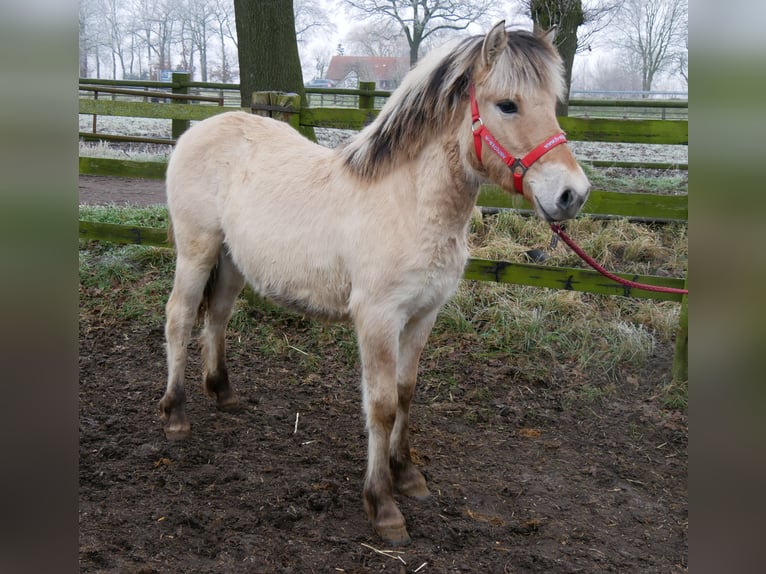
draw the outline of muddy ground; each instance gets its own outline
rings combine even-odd
[[[514,358],[484,360],[478,342],[468,337],[430,342],[444,351],[437,356],[426,351],[413,411],[412,444],[416,461],[428,480],[432,495],[428,501],[399,500],[413,543],[392,553],[374,536],[362,509],[361,494],[366,458],[366,440],[360,400],[358,362],[332,340],[308,350],[317,360],[307,361],[296,349],[279,360],[262,360],[257,339],[230,340],[230,373],[244,408],[238,413],[220,413],[200,389],[200,366],[196,347],[191,350],[186,389],[193,436],[183,443],[165,441],[157,406],[163,392],[165,370],[162,328],[107,320],[95,309],[82,307],[80,322],[80,566],[82,572],[223,572],[312,572],[667,573],[687,571],[687,415],[664,406],[662,388],[670,376],[672,348],[660,345],[649,366],[639,372],[619,372],[616,382],[578,377],[559,371],[538,379],[514,368]],[[162,182],[81,177],[81,199],[93,203],[115,202],[126,181],[137,187],[130,203],[162,202]],[[289,341],[300,340],[308,322],[287,315],[279,326]]]

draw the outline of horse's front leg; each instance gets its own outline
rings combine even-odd
[[[384,324],[388,318],[381,313],[378,320],[357,321],[357,334],[362,362],[363,389],[368,435],[368,463],[363,493],[365,509],[375,531],[388,543],[397,545],[410,543],[410,538],[406,530],[405,519],[393,499],[393,483],[389,460],[390,440],[396,417],[397,405],[397,385],[398,329]]]
[[[422,474],[412,462],[409,437],[409,414],[411,402],[415,389],[419,359],[434,324],[438,310],[426,316],[411,319],[400,334],[397,381],[398,400],[396,418],[390,441],[390,466],[395,490],[401,494],[418,499],[424,499],[430,495],[425,479]]]

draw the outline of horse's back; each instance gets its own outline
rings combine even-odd
[[[174,204],[197,200],[209,201],[208,197],[200,197],[198,192],[218,195],[237,184],[247,184],[247,178],[244,174],[258,164],[263,168],[273,154],[269,151],[271,143],[289,140],[294,147],[315,146],[286,124],[274,120],[237,111],[220,114],[195,124],[180,137],[168,165],[166,181],[169,207]]]

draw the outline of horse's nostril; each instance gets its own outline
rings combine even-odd
[[[558,206],[562,209],[568,209],[574,203],[575,199],[575,194],[570,188],[566,188],[560,195],[557,201]]]

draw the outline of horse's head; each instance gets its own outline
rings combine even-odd
[[[588,197],[590,183],[568,147],[556,117],[556,101],[564,92],[563,70],[561,58],[552,43],[552,34],[534,34],[526,32],[508,32],[501,21],[485,37],[473,70],[469,111],[473,133],[465,135],[473,140],[464,144],[474,150],[470,160],[476,170],[509,192],[520,192],[532,204],[540,217],[548,221],[558,221],[574,217]]]

